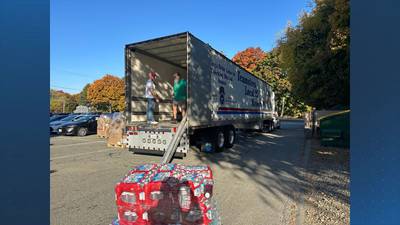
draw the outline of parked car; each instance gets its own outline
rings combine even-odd
[[[68,114],[55,114],[51,116],[49,121],[52,122],[60,120],[68,116]]]
[[[58,134],[65,135],[70,135],[85,136],[88,134],[92,134],[97,132],[97,121],[96,121],[98,117],[97,115],[84,115],[80,117],[69,122],[63,123],[57,130]]]
[[[57,134],[58,132],[58,128],[64,124],[64,123],[71,122],[77,119],[83,116],[81,115],[77,115],[71,114],[66,117],[60,120],[58,120],[50,122],[50,133],[53,134]]]
[[[90,112],[86,114],[90,115],[100,115],[103,113],[99,112]]]

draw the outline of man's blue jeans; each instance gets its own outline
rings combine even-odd
[[[149,122],[154,121],[154,114],[155,102],[154,98],[147,98],[147,111],[146,109],[147,121]]]

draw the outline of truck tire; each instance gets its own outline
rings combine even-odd
[[[225,144],[225,135],[223,130],[222,129],[218,129],[217,131],[216,129],[215,136],[213,142],[214,147],[216,152],[222,152],[224,150]]]
[[[78,136],[86,136],[87,132],[87,129],[83,127],[79,128],[79,129],[77,133]]]
[[[234,128],[235,127],[229,127],[225,130],[224,134],[225,132],[225,147],[228,148],[232,148],[234,144],[236,141],[236,132]]]
[[[263,122],[263,126],[261,131],[264,133],[268,133],[268,132],[272,131],[271,127],[272,129],[271,122],[267,120]]]

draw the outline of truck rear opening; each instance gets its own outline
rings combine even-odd
[[[149,153],[162,155],[166,149],[173,136],[179,124],[171,122],[173,115],[172,111],[173,95],[172,97],[174,79],[173,74],[178,72],[183,80],[187,80],[187,33],[131,44],[126,46],[126,87],[128,124],[127,131],[128,147],[136,153]],[[145,93],[145,86],[149,72],[155,72],[157,75],[155,82],[156,88],[156,93],[160,98],[154,110],[154,119],[159,122],[157,125],[151,125],[146,123],[146,114],[147,100],[144,95]],[[178,155],[183,155],[187,152],[189,144],[186,137],[182,139],[177,151]]]
[[[160,96],[160,100],[156,106],[154,113],[156,121],[167,121],[172,119],[172,106],[173,74],[177,72],[181,74],[182,79],[187,80],[187,35],[184,34],[162,39],[157,39],[150,41],[127,45],[127,57],[126,61],[127,69],[126,81],[127,87],[127,96],[132,99],[128,100],[127,110],[132,122],[146,121],[146,98],[144,97],[146,80],[148,80],[148,73],[152,71],[158,75],[155,82],[157,95]]]

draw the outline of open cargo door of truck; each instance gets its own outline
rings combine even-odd
[[[181,74],[182,79],[187,80],[187,57],[188,53],[187,46],[187,33],[183,33],[174,35],[126,45],[126,100],[128,124],[128,129],[131,129],[135,135],[128,135],[128,139],[132,149],[136,152],[140,152],[144,153],[149,151],[153,154],[157,153],[162,155],[175,135],[179,124],[170,122],[173,116],[172,110],[173,96],[173,85],[174,79],[173,74],[177,72]],[[157,75],[155,82],[156,88],[156,93],[159,99],[154,110],[154,115],[157,125],[150,125],[146,123],[146,114],[147,100],[144,95],[145,93],[145,85],[148,79],[148,72],[155,72]],[[178,153],[186,154],[188,148],[189,142],[186,137],[187,125],[185,125],[184,131],[185,134],[177,149]]]
[[[148,73],[152,71],[157,74],[156,83],[156,92],[160,99],[154,111],[154,115],[157,121],[162,121],[171,120],[172,116],[172,104],[173,74],[177,72],[181,74],[183,79],[187,80],[187,36],[185,32],[184,34],[169,36],[161,39],[157,39],[126,45],[126,97],[127,113],[130,121],[135,122],[146,121],[146,98],[144,97],[146,80],[148,80]]]

